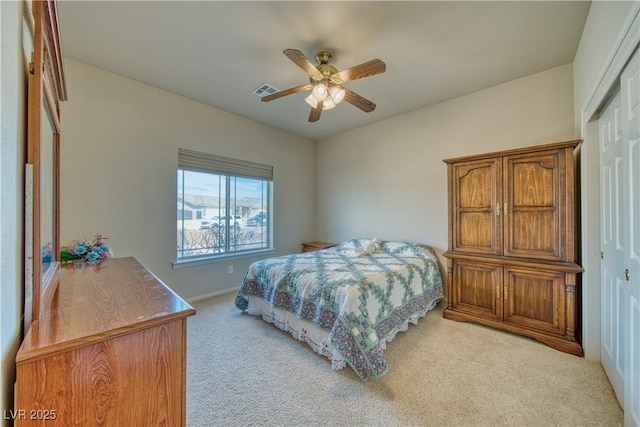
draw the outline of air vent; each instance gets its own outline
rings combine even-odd
[[[263,83],[262,85],[255,89],[252,93],[260,97],[269,95],[278,92],[278,89],[277,89],[270,85],[266,83]]]

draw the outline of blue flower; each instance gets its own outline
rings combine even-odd
[[[51,249],[47,246],[46,246],[42,248],[42,262],[45,263],[51,263],[52,261],[52,254]]]
[[[111,258],[111,250],[104,242],[105,237],[101,235],[96,235],[94,241],[86,240],[75,240],[68,246],[61,247],[60,258],[62,262],[81,261],[95,262]]]
[[[84,254],[87,252],[87,248],[86,247],[82,245],[77,245],[79,246],[76,246],[73,252],[74,254],[79,256]]]
[[[99,257],[99,253],[94,250],[90,252],[89,252],[86,257],[88,261],[96,261]]]

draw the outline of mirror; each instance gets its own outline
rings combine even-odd
[[[59,266],[59,202],[60,102],[66,100],[66,87],[64,77],[56,4],[53,0],[31,2],[33,21],[33,41],[34,49],[30,65],[28,86],[27,145],[27,157],[25,199],[25,327],[32,321],[37,320],[53,294],[57,285]]]
[[[57,132],[51,118],[50,109],[45,101],[42,106],[41,121],[40,162],[40,223],[41,269],[41,279],[43,283],[47,283],[49,275],[51,275],[55,269],[55,264],[59,259],[59,255],[54,252],[54,243],[56,231],[54,224],[56,219],[54,208],[55,204],[54,199],[56,195],[55,180],[54,181],[56,163],[55,148]]]

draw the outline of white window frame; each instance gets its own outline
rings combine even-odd
[[[230,186],[233,178],[247,178],[267,182],[267,192],[263,197],[265,202],[268,221],[266,225],[267,237],[260,242],[266,243],[266,246],[254,249],[236,250],[230,250],[231,245],[229,221],[229,215],[225,214],[226,218],[224,252],[184,257],[178,257],[180,250],[178,241],[176,241],[176,258],[172,268],[178,268],[186,266],[244,257],[273,252],[273,221],[272,217],[273,171],[273,166],[231,158],[179,148],[177,173],[188,171],[204,173],[225,177],[225,208],[232,205]],[[176,197],[181,194],[184,196],[184,189],[176,189]],[[176,214],[177,222],[181,221]]]

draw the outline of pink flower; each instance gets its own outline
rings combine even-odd
[[[104,241],[108,237],[104,237],[100,234],[96,234],[95,237],[93,244],[95,246],[101,246],[105,244]]]

